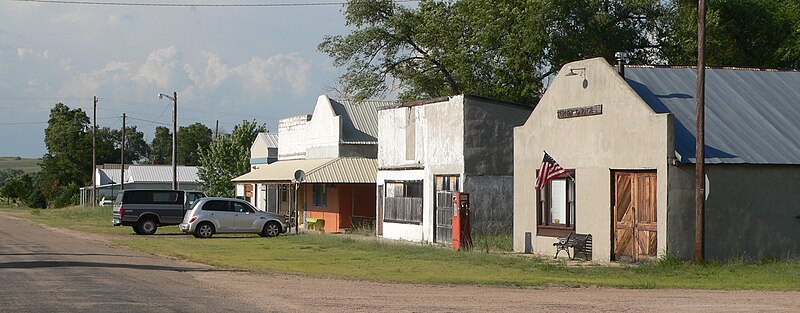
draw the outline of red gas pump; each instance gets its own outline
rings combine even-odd
[[[467,193],[453,192],[453,204],[452,237],[453,238],[452,242],[454,250],[470,250],[472,246],[470,226],[470,207],[469,194]]]

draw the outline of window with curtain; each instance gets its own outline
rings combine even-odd
[[[571,232],[575,232],[575,173],[571,170],[567,170],[568,176],[561,177],[552,180],[544,187],[538,190],[537,195],[537,235],[542,236],[565,237]]]

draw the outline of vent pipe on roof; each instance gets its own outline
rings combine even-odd
[[[625,64],[627,63],[628,55],[626,52],[616,52],[615,54],[615,58],[617,62],[617,70],[619,75],[623,78],[625,78]]]

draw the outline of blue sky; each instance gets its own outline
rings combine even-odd
[[[342,15],[342,6],[242,7],[185,7],[109,6],[20,2],[0,0],[0,136],[0,156],[40,157],[45,153],[44,132],[50,109],[59,101],[73,108],[82,108],[91,117],[93,96],[99,97],[97,116],[99,127],[120,128],[122,112],[130,117],[127,122],[143,131],[148,142],[152,139],[155,127],[171,125],[171,100],[158,100],[157,93],[178,93],[178,125],[200,122],[212,129],[218,119],[221,129],[228,131],[245,119],[264,123],[274,132],[279,118],[311,113],[319,94],[338,95],[331,91],[343,70],[333,67],[330,58],[316,50],[324,35],[349,34]],[[319,1],[273,0],[238,0],[234,2],[197,0],[190,3],[305,3]],[[131,0],[126,2],[153,3],[158,1]],[[189,3],[180,1],[165,1],[171,3]]]

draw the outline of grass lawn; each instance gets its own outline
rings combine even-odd
[[[627,288],[755,289],[760,290],[800,290],[800,261],[782,261],[714,263],[698,266],[670,259],[666,259],[648,264],[603,266],[585,262],[575,265],[542,257],[489,253],[481,249],[470,252],[455,252],[449,249],[432,246],[383,241],[364,236],[326,234],[290,234],[272,238],[262,238],[255,235],[219,235],[207,240],[197,239],[187,235],[180,235],[176,226],[160,228],[156,236],[135,236],[130,227],[111,227],[111,208],[72,208],[40,210],[0,208],[15,215],[57,227],[64,227],[86,232],[106,234],[114,244],[150,253],[170,256],[227,268],[381,281],[442,284],[468,284],[522,286],[562,285],[567,286],[601,286]]]
[[[27,173],[37,172],[41,170],[39,163],[43,161],[41,159],[27,158],[7,157],[0,157],[0,170],[7,169],[16,169],[21,170]]]

